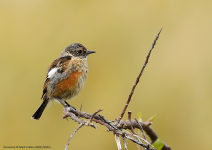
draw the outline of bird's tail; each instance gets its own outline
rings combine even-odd
[[[44,99],[43,103],[42,103],[35,113],[33,114],[32,119],[34,119],[39,120],[41,116],[49,101],[49,98],[45,98],[47,99]]]

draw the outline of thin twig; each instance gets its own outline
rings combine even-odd
[[[78,115],[78,118],[80,118],[80,114],[81,112],[83,103],[82,103],[79,110],[80,112]]]
[[[102,108],[98,110],[91,116],[89,124],[90,123],[92,123],[92,121],[95,115],[101,111],[103,111],[103,108]]]
[[[126,145],[125,137],[123,135],[122,138],[124,144],[125,150],[128,150],[127,143]]]
[[[119,118],[118,119],[118,124],[120,121],[123,117],[129,104],[131,100],[131,98],[138,83],[141,76],[142,75],[145,68],[147,64],[152,50],[156,44],[156,42],[158,39],[162,29],[161,29],[157,35],[152,45],[152,46],[149,51],[148,56],[147,54],[146,60],[137,78],[135,84],[134,84],[130,94],[123,110]]]
[[[75,130],[71,135],[69,138],[69,139],[66,145],[65,146],[65,150],[67,150],[69,144],[74,135],[84,124],[82,122]]]
[[[140,123],[137,119],[136,117],[135,119],[137,123],[138,123],[139,127],[142,132],[144,138],[146,141],[146,138],[143,128]]]
[[[151,145],[148,141],[135,134],[131,133],[126,131],[125,133],[128,135],[129,135],[136,138],[142,143],[141,141],[145,142],[147,145],[145,148],[147,148],[148,145]]]
[[[147,148],[147,145],[142,143],[138,140],[134,140],[136,139],[129,137],[131,136],[125,135],[125,137],[133,142],[146,148]],[[154,148],[149,148],[152,150],[154,150]]]
[[[103,121],[116,130],[120,130],[115,126],[111,123],[111,122],[106,119],[101,115],[99,113],[99,115]]]

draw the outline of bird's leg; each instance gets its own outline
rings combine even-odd
[[[65,100],[65,104],[69,107],[70,107],[74,110],[76,110],[76,108],[72,106],[67,102]]]
[[[70,107],[71,106],[68,102],[64,101],[67,106]]]
[[[67,105],[62,102],[63,101],[58,98],[55,98],[65,107],[67,107]]]
[[[69,107],[74,110],[76,110],[76,108],[72,106],[68,103],[66,101],[63,102],[61,99],[57,98],[56,99],[65,107]],[[65,102],[65,105],[64,103]]]

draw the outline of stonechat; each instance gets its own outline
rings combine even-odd
[[[87,58],[89,54],[95,53],[95,51],[90,51],[80,43],[74,43],[65,48],[65,49],[56,60],[54,60],[48,69],[47,74],[46,80],[45,80],[43,88],[43,93],[41,99],[43,99],[42,103],[35,113],[33,114],[32,118],[38,120],[39,120],[43,112],[47,105],[48,104],[49,104],[54,100],[59,101],[63,106],[67,106],[63,103],[65,102],[67,105],[66,101],[71,99],[77,96],[83,87],[85,82],[88,71],[88,67]]]

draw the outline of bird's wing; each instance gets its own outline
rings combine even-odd
[[[47,91],[47,87],[50,81],[50,79],[54,78],[56,73],[61,73],[61,74],[67,70],[68,66],[69,62],[70,64],[71,56],[66,56],[64,57],[59,58],[55,60],[54,60],[48,69],[46,78],[44,84],[43,89],[43,93],[41,99],[45,99]]]

